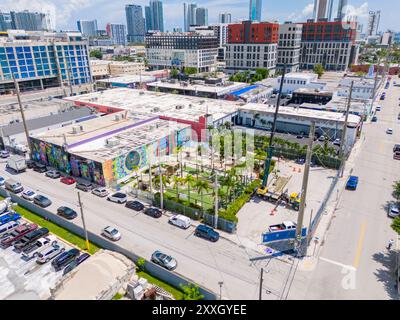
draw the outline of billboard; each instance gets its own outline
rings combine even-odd
[[[273,232],[268,232],[263,234],[262,237],[262,243],[268,243],[280,241],[287,240],[295,239],[296,233],[296,229],[291,229],[293,230],[288,230]],[[307,234],[307,228],[303,228],[302,231],[302,237],[305,237]]]

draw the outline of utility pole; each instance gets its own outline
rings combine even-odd
[[[21,100],[20,94],[20,90],[19,85],[13,73],[12,75],[13,79],[18,101],[20,111],[23,123],[25,134],[26,137],[29,150],[29,158],[32,159],[32,150],[29,135],[28,129],[25,117],[24,110]]]
[[[215,180],[214,184],[215,200],[215,213],[214,228],[217,228],[218,226],[218,205],[218,176],[216,170],[215,173]]]
[[[159,170],[160,186],[160,207],[162,211],[163,209],[163,183],[162,178],[161,165],[159,162]]]
[[[90,249],[89,241],[88,236],[88,235],[85,222],[83,210],[83,207],[80,196],[80,192],[78,190],[77,195],[78,193],[78,199],[81,215],[83,225],[85,234],[86,246],[88,253]]]
[[[262,268],[261,267],[260,273],[260,277],[259,292],[259,300],[262,300],[262,295],[263,279],[263,273],[264,269]]]
[[[301,194],[301,199],[297,223],[296,232],[295,247],[297,251],[297,254],[299,254],[301,246],[302,238],[302,234],[304,215],[306,204],[306,199],[308,184],[309,174],[312,156],[312,151],[315,132],[315,122],[313,121],[310,128],[309,139],[305,167],[303,178]]]
[[[375,98],[376,96],[376,92],[378,80],[379,74],[379,70],[381,58],[379,56],[378,61],[377,68],[375,76],[373,92],[371,100],[371,111],[373,110]]]
[[[345,117],[345,121],[342,133],[339,157],[340,160],[341,158],[341,163],[339,175],[341,177],[343,177],[345,160],[345,155],[346,149],[345,151],[346,139],[347,129],[349,113],[351,105],[353,87],[354,85],[354,81],[351,82],[351,83],[349,95],[348,100]]]

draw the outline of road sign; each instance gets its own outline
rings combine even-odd
[[[262,237],[262,242],[264,243],[268,243],[280,241],[284,240],[295,239],[296,237],[296,231],[297,230],[293,229],[292,230],[288,230],[273,232],[268,232],[263,234]],[[307,233],[307,228],[303,228],[302,231],[302,237],[306,237]]]

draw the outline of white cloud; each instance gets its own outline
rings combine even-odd
[[[311,4],[307,4],[302,10],[301,13],[294,12],[290,14],[287,18],[291,21],[303,21],[311,17],[313,13],[314,8],[314,4],[313,3],[309,3]]]
[[[314,9],[314,4],[312,3],[308,4],[302,11],[302,15],[303,17],[307,17],[311,15],[313,13]]]

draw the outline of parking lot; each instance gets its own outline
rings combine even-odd
[[[17,253],[12,245],[5,249],[0,247],[0,300],[28,300],[47,299],[50,295],[50,290],[63,276],[63,269],[57,272],[55,271],[50,262],[40,265],[36,263],[36,259],[33,258],[28,261],[24,260],[21,253]],[[69,251],[72,247],[64,241],[58,238],[57,242],[65,247],[65,251]],[[25,221],[21,221],[23,224]]]

